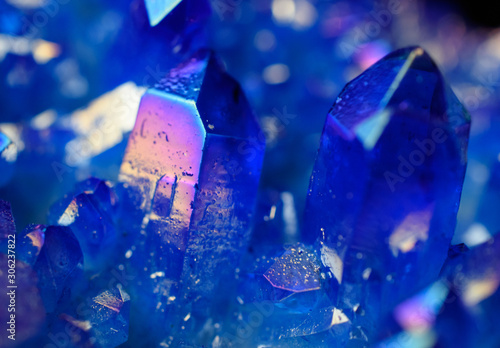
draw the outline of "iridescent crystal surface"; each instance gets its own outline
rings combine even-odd
[[[220,294],[234,282],[234,268],[227,268],[228,264],[237,265],[249,239],[250,225],[263,155],[264,144],[251,145],[253,139],[257,138],[260,128],[239,85],[223,71],[211,52],[201,51],[185,63],[169,72],[154,89],[148,90],[142,98],[135,126],[128,143],[119,176],[128,201],[134,207],[128,217],[123,217],[127,230],[133,228],[130,232],[131,264],[140,274],[138,292],[144,297],[144,291],[154,295],[142,307],[156,313],[181,311],[194,327],[203,327],[211,307],[228,300]],[[173,322],[161,326],[165,328],[179,321],[172,313]],[[183,308],[172,309],[171,302]]]

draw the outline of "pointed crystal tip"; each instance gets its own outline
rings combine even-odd
[[[182,0],[145,0],[145,4],[151,28],[157,25],[176,7]]]

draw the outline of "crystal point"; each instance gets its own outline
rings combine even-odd
[[[175,8],[182,0],[144,0],[149,20],[151,26],[155,26]]]
[[[304,239],[311,242],[317,239],[323,265],[330,276],[330,289],[339,288],[339,307],[345,309],[359,306],[367,311],[364,319],[358,319],[370,328],[370,321],[384,314],[397,303],[436,280],[447,254],[449,244],[453,235],[460,195],[465,172],[467,144],[470,118],[442,77],[432,59],[418,46],[391,53],[346,85],[327,116],[320,147],[311,179],[306,206]],[[336,290],[332,290],[331,296],[336,296]]]
[[[111,290],[107,290],[102,292],[92,299],[92,303],[91,307],[92,313],[87,320],[90,324],[90,328],[92,335],[99,346],[104,347],[116,347],[128,340],[130,296],[121,289],[117,288]]]
[[[77,185],[75,191],[66,196],[66,198],[55,204],[49,217],[49,222],[57,225],[70,227],[80,243],[85,259],[85,268],[88,270],[98,270],[106,266],[106,261],[112,257],[115,245],[116,237],[116,230],[112,220],[117,199],[114,193],[110,189],[104,181],[94,178],[90,178]]]
[[[44,306],[49,313],[54,311],[59,300],[65,290],[71,287],[69,277],[77,268],[81,268],[83,263],[83,255],[77,239],[69,227],[55,226],[48,226],[45,232],[45,241],[34,267],[39,279],[39,287]]]

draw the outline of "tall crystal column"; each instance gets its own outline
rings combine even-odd
[[[226,74],[210,52],[201,51],[170,73],[153,89],[148,90],[142,98],[135,126],[129,140],[120,173],[120,178],[133,206],[123,219],[129,221],[126,225],[133,226],[139,223],[136,217],[142,217],[140,224],[141,236],[133,235],[130,258],[137,269],[144,269],[146,275],[139,281],[151,286],[155,296],[149,297],[156,312],[165,311],[167,305],[179,294],[175,289],[183,288],[187,308],[192,308],[189,318],[195,322],[198,313],[202,318],[216,302],[224,300],[222,290],[234,282],[234,271],[249,238],[250,223],[256,196],[264,149],[260,128],[238,83]]]
[[[470,117],[445,82],[433,61],[420,47],[397,50],[378,62],[346,86],[328,114],[309,188],[305,218],[305,239],[311,242],[317,240],[323,265],[330,274],[330,295],[335,298],[338,290],[339,307],[350,311],[367,327],[375,325],[379,313],[385,313],[391,306],[432,282],[438,275],[445,258],[453,234],[465,170]]]

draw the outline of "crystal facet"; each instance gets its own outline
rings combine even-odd
[[[177,6],[182,0],[144,0],[149,20],[151,26],[155,26]]]

